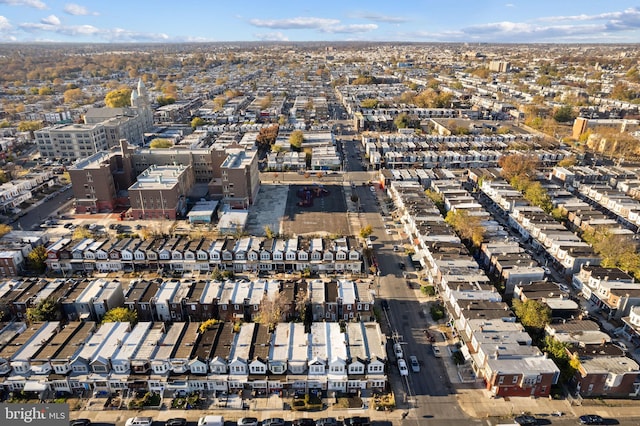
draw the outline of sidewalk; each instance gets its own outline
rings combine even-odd
[[[90,419],[94,423],[101,423],[124,422],[127,418],[139,416],[148,416],[157,421],[164,421],[176,417],[183,417],[190,421],[196,421],[201,417],[207,415],[222,415],[226,421],[236,421],[240,418],[250,416],[263,420],[268,418],[279,417],[289,421],[299,418],[310,418],[317,419],[325,417],[333,417],[341,420],[348,417],[359,416],[366,416],[377,421],[386,421],[396,425],[400,422],[403,410],[397,409],[391,412],[387,411],[375,411],[369,403],[366,408],[350,409],[334,408],[330,406],[320,411],[304,412],[292,411],[284,408],[284,399],[274,395],[269,397],[259,398],[252,398],[249,403],[249,410],[210,407],[209,409],[193,410],[170,409],[165,407],[160,409],[136,410],[74,410],[70,412],[71,419],[82,418]]]

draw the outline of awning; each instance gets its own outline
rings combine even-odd
[[[46,390],[47,389],[47,385],[36,381],[27,381],[24,386],[22,390],[29,392],[41,392]]]

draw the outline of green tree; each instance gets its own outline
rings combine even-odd
[[[202,126],[206,124],[206,121],[200,117],[196,117],[191,120],[191,126],[194,130],[195,129]]]
[[[55,321],[60,319],[61,315],[60,306],[54,299],[50,298],[45,298],[39,302],[36,306],[27,308],[26,314],[29,322]]]
[[[173,144],[169,139],[161,138],[155,138],[149,145],[151,149],[170,148],[174,145]]]
[[[360,237],[362,238],[366,238],[370,236],[373,232],[373,229],[371,225],[367,225],[361,229],[359,233]]]
[[[295,130],[290,134],[289,141],[292,149],[298,151],[300,151],[302,144],[304,140],[304,133],[300,130]]]
[[[123,107],[130,106],[130,99],[132,90],[128,88],[123,88],[111,91],[107,93],[104,100],[107,107],[114,108],[119,108]]]
[[[535,300],[530,299],[524,302],[517,300],[513,300],[513,309],[516,316],[525,327],[534,329],[537,331],[542,331],[546,325],[550,324],[551,316],[551,310],[547,305]]]
[[[577,116],[573,109],[570,105],[565,105],[556,109],[553,115],[553,119],[557,122],[564,123],[574,120]]]
[[[130,322],[133,326],[137,321],[137,313],[135,310],[131,310],[125,307],[115,307],[106,312],[102,320],[102,323],[115,322]]]
[[[539,182],[532,182],[526,189],[524,195],[527,200],[533,204],[543,209],[545,212],[550,213],[553,208],[550,196],[549,196],[547,191],[542,186]]]
[[[45,272],[46,266],[47,252],[45,247],[43,245],[39,245],[35,247],[31,251],[27,256],[27,264],[29,269],[36,272],[41,273]]]

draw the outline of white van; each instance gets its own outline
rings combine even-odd
[[[208,416],[200,417],[198,421],[198,426],[224,426],[224,420],[223,416],[217,415],[206,415]]]
[[[154,420],[150,417],[134,417],[126,420],[125,425],[126,426],[151,426],[153,421]]]

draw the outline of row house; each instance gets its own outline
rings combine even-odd
[[[89,320],[100,321],[109,310],[118,307],[123,307],[136,312],[139,321],[204,321],[212,318],[227,321],[240,320],[246,322],[256,321],[263,309],[270,309],[273,302],[281,308],[281,320],[286,321],[298,318],[301,304],[310,304],[314,320],[329,321],[374,321],[374,296],[369,282],[355,282],[347,279],[327,282],[320,279],[307,281],[302,279],[285,282],[264,279],[232,281],[181,279],[138,279],[125,283],[126,289],[118,279],[57,279],[53,280],[30,278],[25,280],[15,280],[0,284],[0,295],[7,303],[15,317],[25,317],[27,309],[48,298],[59,302],[61,316],[70,321],[79,320]]]
[[[88,271],[115,271],[141,269],[194,270],[206,271],[215,268],[239,272],[250,271],[269,271],[288,272],[309,270],[315,272],[359,273],[362,269],[362,250],[355,238],[347,237],[334,239],[297,237],[285,240],[256,237],[243,237],[237,240],[231,238],[211,240],[205,238],[192,240],[187,237],[176,236],[169,238],[157,238],[146,240],[135,238],[96,240],[90,238],[75,241],[65,238],[58,240],[47,247],[47,265],[51,270],[61,272]]]
[[[307,281],[308,295],[308,300],[311,308],[313,321],[336,321],[340,320],[351,321],[372,321],[374,317],[373,312],[373,307],[374,299],[368,283],[359,283],[349,280],[342,280],[326,282],[319,279]]]
[[[603,396],[623,398],[628,397],[637,397],[640,393],[640,369],[636,361],[626,356],[625,351],[612,344],[610,336],[604,332],[596,322],[589,320],[576,320],[550,324],[545,327],[545,332],[555,340],[563,343],[567,354],[578,366],[574,375],[571,379],[571,384],[576,393],[584,397],[596,397]]]
[[[122,344],[130,330],[130,324],[127,322],[111,322],[105,323],[96,331],[82,348],[71,362],[71,373],[68,380],[74,381],[94,390],[95,391],[109,391],[108,376],[112,368],[112,357],[118,350]]]
[[[447,225],[434,203],[417,188],[399,187],[392,186],[391,193],[399,208],[400,218],[425,268],[426,276],[437,288],[451,317],[456,335],[462,342],[461,351],[492,396],[549,396],[552,385],[557,383],[559,371],[556,365],[536,348],[531,346],[531,338],[502,302],[502,298],[476,260],[468,251],[451,227]],[[488,227],[486,238],[494,251],[500,250],[498,244],[505,244],[504,237],[507,233],[496,223],[490,221],[486,211],[471,198],[461,182],[444,175],[442,180],[431,180],[431,188],[442,196],[444,204],[450,209],[466,209],[471,214],[479,215]],[[491,263],[494,254],[479,260],[483,265],[501,271],[501,275],[513,271],[518,259],[514,258],[511,264],[506,256]],[[537,271],[529,270],[529,262],[524,262],[525,266],[518,273],[526,280],[537,278]],[[515,250],[514,255],[518,258],[520,250]]]
[[[576,288],[580,290],[583,297],[593,303],[605,313],[610,319],[613,318],[619,319],[630,314],[630,310],[634,306],[640,305],[640,283],[636,283],[634,278],[618,268],[608,268],[596,266],[583,265],[579,273],[575,274],[572,279],[572,285]]]
[[[105,323],[96,330],[94,322],[70,322],[62,330],[57,322],[40,324],[29,329],[1,331],[8,336],[7,343],[0,351],[0,371],[7,376],[2,386],[8,390],[104,391],[139,390],[234,391],[250,388],[257,394],[278,391],[291,392],[314,389],[332,392],[359,392],[366,389],[380,391],[386,389],[386,342],[377,322],[351,322],[344,331],[337,323],[314,323],[308,333],[302,323],[278,323],[272,332],[265,324],[247,323],[240,326],[230,322],[218,322],[201,330],[198,322],[187,323],[177,322],[166,328],[163,323],[140,322],[131,329],[130,323]]]

